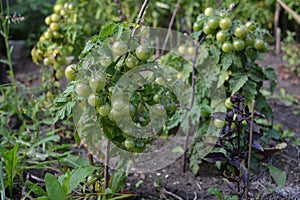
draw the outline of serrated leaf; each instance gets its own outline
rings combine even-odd
[[[213,57],[213,60],[216,62],[214,63],[218,63],[220,59],[220,52],[219,48],[215,47],[217,46],[212,45],[210,48],[210,51]]]
[[[227,71],[226,70],[224,71],[222,70],[219,76],[217,87],[218,88],[219,88],[224,85],[225,80],[226,82],[227,75]]]
[[[231,79],[230,84],[230,88],[232,92],[231,93],[232,96],[242,88],[247,81],[248,79],[249,78],[245,75],[243,75],[239,77],[233,77],[235,78]]]
[[[46,190],[48,194],[50,200],[57,200],[59,199],[64,200],[66,196],[65,195],[63,190],[59,182],[55,176],[49,173],[48,172],[45,176]]]
[[[243,68],[243,66],[242,61],[240,56],[234,55],[233,56],[233,62],[235,66],[239,68]]]
[[[69,194],[70,190],[70,170],[68,170],[67,173],[62,175],[58,177],[58,182],[59,180],[61,187],[62,185],[62,190],[63,190],[65,195]]]
[[[227,55],[226,53],[222,59],[221,63],[222,69],[222,71],[227,71],[230,66],[231,66],[233,62],[232,55],[231,53],[227,53]]]
[[[257,95],[257,91],[256,89],[257,85],[254,81],[250,80],[248,80],[243,87],[243,89],[246,103],[247,102],[252,102],[253,98],[254,100],[256,95]]]
[[[85,181],[87,177],[87,176],[91,175],[94,171],[94,168],[90,166],[84,166],[76,169],[72,170],[70,177],[70,185],[69,192],[70,192],[76,188],[80,183]]]

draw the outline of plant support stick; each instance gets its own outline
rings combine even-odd
[[[252,143],[253,128],[254,116],[254,112],[255,100],[252,101],[251,116],[251,120],[249,136],[249,142],[248,159],[248,167],[247,165],[248,171],[247,178],[246,195],[246,200],[248,200],[249,183],[250,179],[250,175],[251,159]]]

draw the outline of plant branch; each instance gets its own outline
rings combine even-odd
[[[174,23],[175,19],[179,6],[181,2],[181,0],[178,0],[171,18],[168,28],[168,30],[164,43],[160,54],[163,55],[164,52],[168,41],[170,36],[172,27]]]
[[[246,193],[246,200],[248,200],[248,193],[249,189],[250,175],[251,159],[252,143],[253,130],[254,116],[254,112],[255,100],[252,101],[251,116],[250,130],[249,135],[250,133],[249,139],[249,143],[248,160],[248,168],[247,166],[248,170],[247,178]]]

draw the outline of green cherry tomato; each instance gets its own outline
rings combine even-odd
[[[194,21],[193,28],[194,31],[199,31],[203,29],[204,23],[203,21],[196,21],[195,23]]]
[[[235,36],[242,39],[246,38],[248,31],[247,27],[245,25],[241,25],[241,26],[236,27],[234,31]]]
[[[47,57],[43,59],[43,65],[46,66],[50,66],[52,64],[50,59]]]
[[[139,62],[138,61],[134,56],[130,56],[126,59],[126,63],[125,61],[127,67],[131,69],[137,66]]]
[[[209,7],[205,9],[204,14],[207,16],[211,16],[214,12],[213,8]]]
[[[113,44],[112,49],[113,53],[117,56],[120,56],[126,53],[127,52],[127,48],[128,48],[125,42],[121,41],[117,41]]]
[[[238,52],[243,50],[245,47],[245,42],[242,40],[235,40],[233,43],[233,47],[235,51],[239,51]]]
[[[256,56],[257,52],[252,46],[248,46],[247,48],[246,46],[246,52],[245,50],[246,55],[250,57],[250,58],[254,58]]]
[[[213,29],[206,23],[205,23],[203,28],[203,32],[207,35],[212,34],[213,33]]]
[[[256,26],[254,22],[250,21],[246,23],[245,26],[246,26],[248,30],[253,31],[257,30],[256,29]]]
[[[134,139],[130,138],[128,138],[124,141],[124,145],[127,149],[131,150],[135,147],[135,143]]]
[[[45,39],[50,40],[52,39],[52,35],[53,36],[51,31],[46,31],[44,34]]]
[[[90,88],[87,84],[80,82],[78,83],[76,83],[75,90],[76,93],[80,96],[85,97],[89,96],[90,92]]]
[[[216,29],[219,25],[219,21],[218,17],[214,16],[213,16],[209,18],[207,23],[210,28],[212,29]]]
[[[45,23],[46,25],[50,25],[52,21],[51,18],[51,16],[47,16],[45,19]]]
[[[228,37],[228,36],[225,31],[221,30],[218,32],[217,31],[216,37],[217,41],[223,43],[226,41],[227,41]]]
[[[98,109],[98,113],[103,117],[104,117],[108,116],[111,110],[111,108],[109,104],[107,104],[100,106]]]
[[[244,41],[245,41],[245,45],[248,46],[252,46],[254,44],[254,40],[253,36],[252,36],[248,34]]]
[[[228,109],[232,109],[233,107],[233,105],[231,101],[230,102],[230,97],[228,97],[228,99],[227,97],[225,101],[225,105]]]
[[[231,50],[232,52],[233,46],[230,42],[226,42],[224,43],[223,43],[222,47],[222,51],[226,53],[230,52]]]
[[[106,80],[105,77],[100,76],[98,77],[92,77],[89,81],[89,86],[91,87],[92,91],[101,90],[103,90],[106,84]]]
[[[51,21],[54,22],[58,22],[61,18],[61,16],[59,14],[55,13],[54,12],[51,16]]]
[[[93,107],[97,105],[99,101],[99,96],[98,98],[95,94],[91,94],[88,98],[88,102],[90,106],[94,106]]]
[[[153,52],[152,49],[149,48],[143,45],[139,45],[136,49],[136,52],[135,52],[138,59],[141,60],[145,60],[149,59]]]
[[[50,25],[50,30],[54,32],[59,30],[60,29],[60,25],[58,23],[54,22],[53,21]]]
[[[137,143],[136,141],[134,148],[133,147],[134,152],[141,153],[145,151],[146,146],[144,142],[140,141],[138,141]]]
[[[220,19],[219,23],[219,27],[224,30],[225,30],[229,29],[232,25],[232,20],[228,18],[222,18],[224,19]]]
[[[184,45],[180,45],[177,50],[178,50],[178,53],[182,55],[184,55],[186,52],[186,46]]]
[[[63,78],[65,74],[64,73],[64,69],[60,68],[62,69],[58,69],[55,73],[55,77],[59,80],[63,79]]]
[[[54,13],[60,13],[60,11],[63,7],[63,5],[61,4],[57,4],[55,5],[54,5],[53,9]]]
[[[153,97],[153,101],[157,103],[159,103],[161,98],[159,94],[155,94]]]
[[[104,56],[106,57],[101,58],[100,62],[102,66],[107,67],[112,63],[112,61],[110,57],[108,56]]]
[[[76,65],[74,64],[70,64],[72,65],[68,65],[65,70],[65,74],[66,78],[70,81],[74,81],[76,78]]]
[[[261,39],[257,39],[254,41],[254,45],[253,45],[256,50],[260,51],[264,50],[265,46],[265,42]]]
[[[223,128],[223,127],[225,123],[225,121],[217,119],[214,120],[214,125],[218,128]]]

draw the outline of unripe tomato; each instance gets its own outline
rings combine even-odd
[[[194,21],[193,28],[194,31],[199,31],[203,29],[204,23],[203,21],[196,21],[195,23]]]
[[[65,74],[64,73],[64,69],[60,68],[62,69],[58,69],[55,74],[55,77],[59,80],[63,79],[63,78]]]
[[[54,12],[51,16],[51,21],[54,22],[58,22],[61,18],[61,16],[59,14],[55,13]]]
[[[132,150],[135,146],[135,142],[132,138],[128,138],[124,141],[124,145],[127,149]]]
[[[235,40],[233,43],[234,50],[237,51],[242,51],[245,47],[245,42],[242,40]]]
[[[203,28],[203,32],[207,35],[212,34],[213,33],[213,29],[207,24],[205,23]]]
[[[248,34],[246,38],[245,39],[245,45],[248,46],[252,46],[254,44],[254,40],[253,36],[252,36]]]
[[[74,64],[70,64],[72,65],[68,65],[65,70],[65,75],[68,80],[73,81],[76,79],[76,65]]]
[[[159,94],[155,94],[153,97],[154,102],[158,103],[158,101],[159,103],[161,98]]]
[[[61,4],[56,4],[56,6],[55,4],[53,8],[54,12],[55,13],[60,13],[60,12],[63,7],[63,5]]]
[[[74,3],[69,3],[67,8],[70,10],[74,10],[75,6]]]
[[[193,46],[189,46],[191,47],[188,47],[187,51],[189,55],[194,55],[195,49]]]
[[[138,65],[138,61],[134,56],[130,56],[126,59],[126,63],[125,61],[127,67],[131,69],[132,68],[136,67]]]
[[[134,152],[141,153],[145,151],[146,146],[144,142],[140,141],[136,142],[134,149],[133,147]]]
[[[47,16],[45,19],[45,23],[46,25],[50,25],[52,21],[51,20],[51,16]]]
[[[245,25],[241,25],[237,27],[236,27],[234,31],[235,36],[242,39],[245,38],[246,38],[248,31],[247,27]]]
[[[152,49],[149,48],[143,45],[139,45],[136,49],[136,52],[135,52],[138,59],[142,60],[146,60],[149,59],[153,52]]]
[[[62,8],[60,11],[60,15],[62,16],[66,16],[68,14],[68,10],[66,8]]]
[[[223,43],[222,47],[222,51],[226,53],[230,52],[231,50],[232,52],[233,46],[230,42],[226,42],[224,43]]]
[[[106,81],[105,77],[101,76],[97,77],[92,77],[89,81],[89,86],[91,87],[92,91],[101,90],[103,90],[106,84]]]
[[[52,33],[50,31],[46,31],[44,34],[45,39],[47,40],[51,40],[52,38]]]
[[[121,41],[117,41],[113,44],[112,49],[113,53],[117,56],[120,56],[126,53],[127,52],[127,48],[128,48],[125,42]]]
[[[117,111],[118,112],[124,110],[125,110],[125,105],[123,101],[119,100],[115,101],[114,101],[112,106],[113,110]]]
[[[99,107],[98,109],[98,113],[103,117],[104,117],[108,116],[111,110],[111,109],[110,105],[106,103],[106,104]]]
[[[92,94],[88,97],[88,101],[89,105],[94,107],[95,106],[99,103],[99,97],[94,94]]]
[[[80,82],[78,82],[77,84],[76,82],[75,91],[79,96],[85,97],[89,96],[90,92],[90,88],[87,84]]]
[[[246,52],[245,52],[247,56],[251,57],[249,58],[254,58],[256,56],[257,52],[252,46],[248,46],[247,48],[246,46]]]
[[[213,16],[209,18],[207,23],[210,28],[212,29],[216,29],[219,25],[219,21],[218,17],[214,16]]]
[[[261,51],[265,48],[265,42],[261,39],[257,39],[254,41],[254,45],[253,45],[256,50]]]
[[[180,45],[178,48],[178,53],[182,55],[184,55],[186,53],[186,49],[185,45]]]
[[[59,32],[55,31],[51,33],[53,34],[52,35],[54,39],[61,39],[63,37]]]
[[[219,23],[219,27],[224,30],[225,30],[229,29],[232,25],[232,20],[228,18],[224,18],[220,19]]]
[[[214,12],[213,8],[209,7],[205,9],[204,14],[207,16],[211,16]]]
[[[224,43],[226,40],[227,42],[228,36],[225,31],[221,30],[216,34],[216,37],[217,41],[222,42],[220,43]]]
[[[228,97],[228,99],[227,97],[225,101],[225,105],[228,109],[232,109],[233,107],[233,105],[231,101],[230,102],[230,97]]]
[[[250,21],[245,24],[248,30],[253,31],[257,30],[256,29],[256,26],[254,22]]]
[[[112,63],[112,61],[110,57],[108,56],[106,56],[100,59],[102,60],[100,62],[102,66],[107,67]]]
[[[50,58],[47,57],[43,59],[43,65],[46,66],[50,66],[51,65],[51,61]]]
[[[58,31],[60,29],[60,25],[58,23],[54,22],[53,21],[50,25],[50,30],[54,32],[54,31]]]
[[[223,128],[223,127],[225,123],[225,121],[217,119],[214,120],[214,125],[218,128]]]

